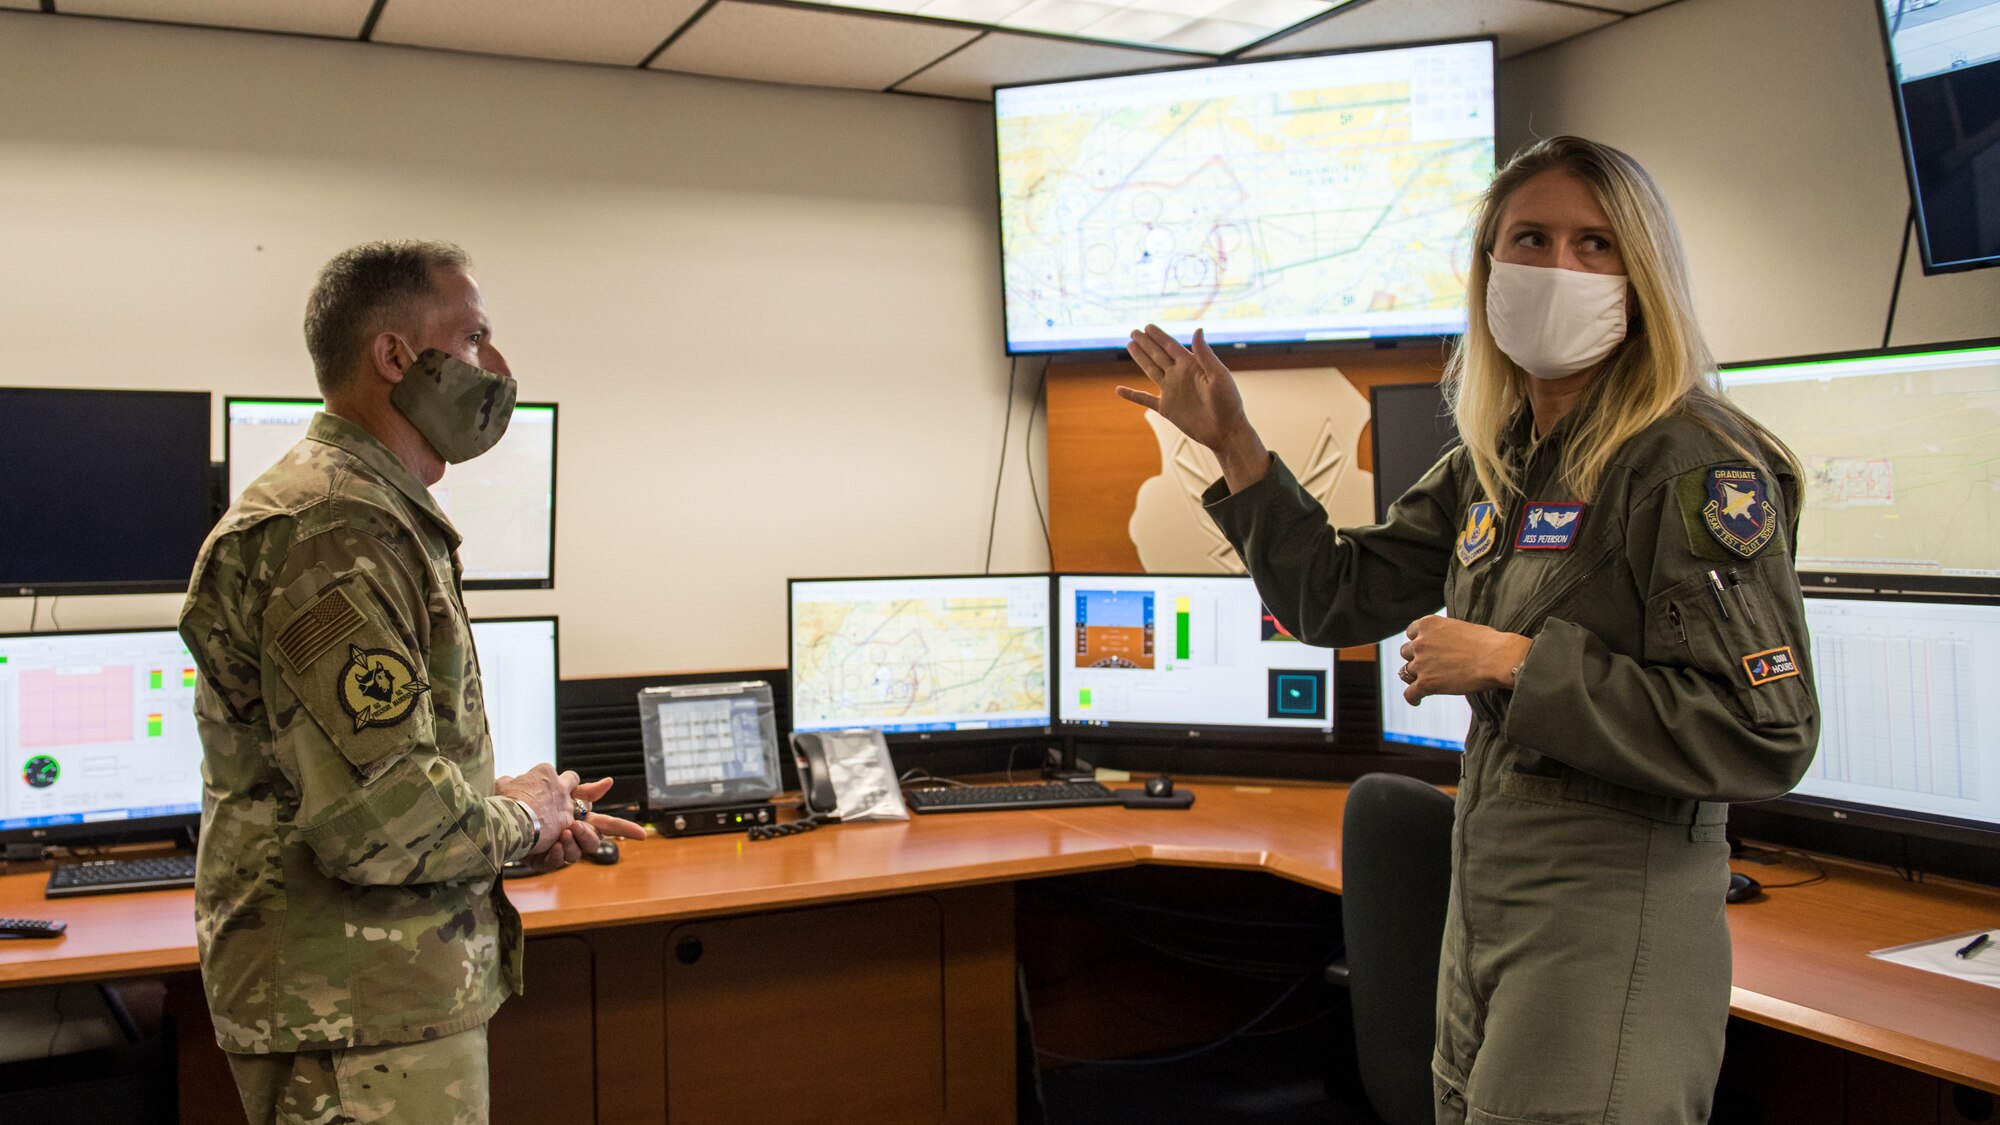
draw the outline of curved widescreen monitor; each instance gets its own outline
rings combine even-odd
[[[450,466],[430,491],[464,539],[460,552],[467,589],[553,588],[557,406],[521,403],[516,407],[506,434],[491,450],[467,462]],[[319,399],[227,398],[226,403],[225,453],[229,502],[304,437],[311,420],[324,404]]]
[[[1806,469],[1805,494],[1796,564],[1809,588],[1885,589],[1942,592],[2000,592],[2000,417],[2000,339],[1925,347],[1837,354],[1724,366],[1720,377],[1728,397],[1785,441]]]
[[[202,542],[213,525],[215,516],[210,471],[210,395],[200,392],[0,387],[0,530],[0,595],[35,596],[186,591]]]
[[[173,629],[0,635],[0,802],[0,839],[25,841],[103,839],[164,831],[195,824],[200,813],[202,749],[193,711],[198,671],[184,643]]]
[[[1048,575],[1028,575],[790,580],[789,588],[791,712],[794,731],[877,728],[893,739],[926,740],[944,737],[1024,736],[1049,732],[1052,659]]]
[[[2000,265],[2000,0],[1878,0],[1894,100],[1900,125],[1923,266],[1927,274]]]
[[[1123,347],[1131,330],[1154,322],[1184,341],[1200,326],[1212,344],[1283,343],[1453,334],[1463,331],[1473,208],[1495,171],[1494,51],[1489,40],[1357,51],[995,89],[1005,336],[1010,355]]]
[[[1334,732],[1333,650],[1300,644],[1268,613],[1248,576],[1130,574],[1110,575],[1058,574],[1055,621],[1061,641],[1057,719],[1064,732],[1074,735],[1186,736],[1329,743]]]
[[[2000,833],[2000,696],[1991,686],[2000,682],[2000,604],[1922,596],[1870,597],[1822,595],[1805,599],[1822,725],[1815,760],[1786,803],[1831,817],[1902,831]]]

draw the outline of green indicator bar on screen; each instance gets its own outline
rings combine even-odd
[[[1087,709],[1091,706],[1092,698],[1092,693],[1090,688],[1086,687],[1079,690],[1079,707]]]
[[[1191,641],[1190,622],[1190,599],[1184,596],[1176,598],[1176,660],[1186,660],[1190,658]]]
[[[148,714],[147,719],[147,729],[148,737],[158,738],[163,736],[163,714]]]
[[[162,690],[164,685],[164,674],[162,670],[152,670],[150,674],[150,688],[155,691]]]
[[[192,688],[196,686],[196,671],[192,668],[183,669],[182,682],[183,688]]]

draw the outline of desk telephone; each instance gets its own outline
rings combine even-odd
[[[751,829],[752,839],[766,839],[815,829],[824,823],[876,819],[908,819],[908,814],[882,732],[870,729],[793,732],[789,738],[806,816],[786,824]]]

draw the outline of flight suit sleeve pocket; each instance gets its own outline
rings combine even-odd
[[[412,657],[410,648],[365,576],[354,575],[324,590],[271,632],[269,646],[286,686],[326,739],[367,784],[412,747],[435,740],[435,725],[424,664]]]
[[[1651,663],[1695,669],[1715,679],[1722,687],[1716,694],[1721,703],[1753,726],[1772,727],[1794,724],[1813,708],[1802,635],[1795,635],[1789,616],[1778,613],[1778,601],[1769,594],[1769,568],[1790,563],[1780,554],[1740,567],[1699,573],[1657,594],[1648,605],[1648,656]]]

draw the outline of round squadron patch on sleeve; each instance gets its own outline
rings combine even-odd
[[[342,707],[353,720],[355,733],[371,727],[387,727],[397,725],[409,717],[420,694],[429,690],[429,685],[418,679],[401,654],[385,649],[364,650],[350,645],[349,660],[336,671],[338,679],[336,696]]]

